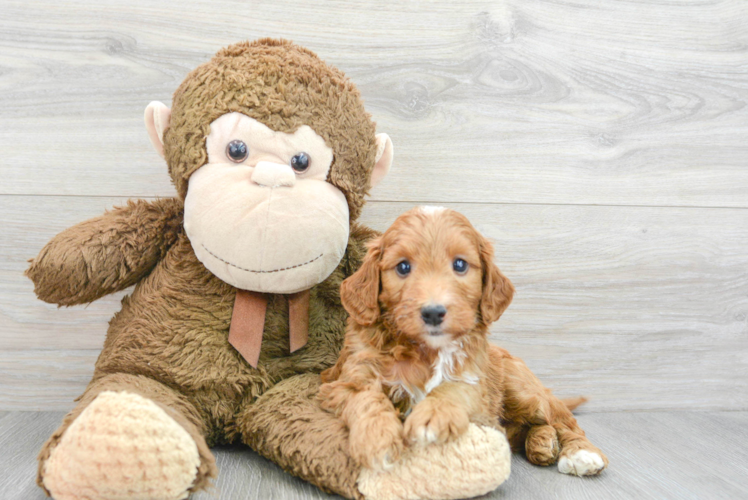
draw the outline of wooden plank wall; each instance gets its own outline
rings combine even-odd
[[[517,299],[493,331],[493,340],[521,356],[560,395],[590,395],[589,411],[676,409],[748,409],[748,3],[743,0],[525,0],[440,2],[284,0],[245,2],[187,0],[176,3],[152,0],[139,2],[4,0],[0,15],[0,410],[66,410],[85,386],[104,337],[107,321],[118,307],[122,293],[80,308],[58,309],[34,299],[31,283],[22,276],[26,263],[56,232],[130,198],[174,195],[162,160],[152,151],[142,124],[142,110],[151,99],[166,102],[188,71],[230,42],[266,36],[287,37],[312,49],[357,81],[379,130],[388,132],[395,142],[395,169],[373,193],[362,220],[380,230],[413,204],[445,204],[461,211],[496,242],[498,262],[517,287]]]

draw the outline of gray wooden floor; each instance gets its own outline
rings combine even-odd
[[[590,438],[607,453],[612,465],[600,477],[576,478],[558,473],[554,467],[544,468],[531,465],[522,457],[515,455],[509,480],[486,499],[703,499],[748,499],[748,411],[730,412],[627,412],[580,414],[578,419]],[[338,498],[323,493],[309,484],[288,475],[275,465],[242,446],[215,448],[220,472],[215,491],[193,495],[192,500],[287,499],[305,499]],[[62,412],[0,412],[0,500],[43,500],[44,494],[34,483],[37,451],[63,417]]]
[[[0,388],[0,410],[67,411],[90,379],[111,316],[119,309],[120,293],[87,306],[61,309],[35,299],[31,282],[22,275],[27,263],[55,233],[135,197],[174,196],[163,160],[153,151],[143,125],[143,110],[151,99],[167,102],[185,75],[225,44],[265,36],[293,38],[347,73],[358,86],[379,130],[391,134],[396,149],[392,172],[374,189],[361,219],[380,231],[414,204],[445,204],[461,210],[495,243],[498,263],[518,288],[515,301],[492,330],[492,340],[524,359],[541,380],[564,396],[590,395],[589,411],[642,410],[748,410],[748,91],[748,0],[607,1],[593,0],[446,0],[423,2],[384,0],[230,2],[226,0],[181,0],[177,9],[167,0],[84,0],[62,3],[49,0],[2,0],[0,10]]]

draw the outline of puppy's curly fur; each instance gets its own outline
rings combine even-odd
[[[319,394],[323,407],[339,416],[348,425],[350,455],[363,466],[383,468],[397,460],[405,445],[439,443],[463,434],[471,421],[492,426],[506,425],[508,436],[515,449],[525,447],[529,461],[546,466],[561,458],[560,471],[581,475],[600,473],[607,463],[605,456],[588,441],[569,410],[584,401],[579,399],[564,403],[553,396],[519,359],[487,342],[488,326],[499,318],[512,300],[515,288],[494,263],[494,248],[462,215],[452,210],[421,206],[400,216],[382,236],[372,241],[362,267],[341,285],[341,301],[350,315],[343,349],[336,365],[322,373],[323,384]]]

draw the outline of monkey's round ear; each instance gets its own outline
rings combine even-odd
[[[394,150],[393,144],[389,136],[384,133],[376,134],[377,150],[376,163],[372,172],[371,179],[370,188],[375,187],[386,175],[389,171],[392,165]]]
[[[163,145],[163,135],[169,124],[171,112],[169,108],[161,102],[153,101],[146,108],[144,115],[145,123],[148,134],[152,144],[160,156],[164,158]]]

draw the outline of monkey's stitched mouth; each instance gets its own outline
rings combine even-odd
[[[205,245],[201,243],[201,245],[210,255],[219,260],[231,266],[240,270],[248,272],[261,274],[266,273],[273,273],[298,268],[309,264],[321,258],[323,254],[317,256],[308,261],[291,266],[286,267],[272,270],[255,270],[247,269],[229,262],[218,256],[209,250]]]

